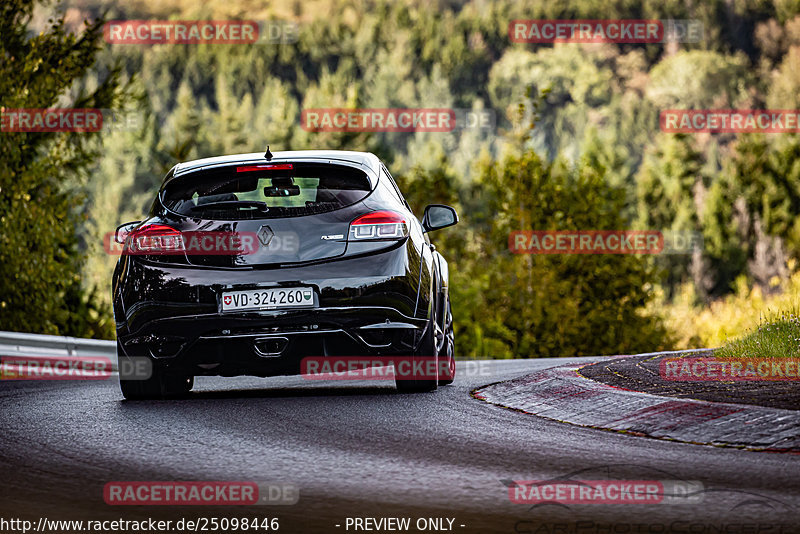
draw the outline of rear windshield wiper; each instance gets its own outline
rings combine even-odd
[[[227,201],[218,201],[201,204],[191,207],[190,210],[192,211],[209,208],[230,208],[249,207],[256,208],[260,211],[265,212],[269,211],[269,208],[265,202],[261,201],[239,200],[229,200]]]

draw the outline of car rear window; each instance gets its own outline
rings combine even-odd
[[[371,192],[371,184],[367,175],[359,169],[341,165],[265,163],[243,164],[193,172],[169,181],[161,192],[161,202],[168,209],[183,215],[209,219],[243,220],[252,219],[294,217],[332,211],[359,202]]]

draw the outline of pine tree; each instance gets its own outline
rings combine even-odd
[[[82,188],[88,167],[98,156],[95,136],[84,133],[23,133],[3,132],[0,136],[0,329],[54,334],[87,335],[109,335],[91,321],[98,316],[92,300],[83,293],[80,278],[83,256],[79,248],[79,227],[82,220]],[[92,90],[82,89],[78,82],[94,69],[102,40],[102,21],[91,22],[79,33],[72,33],[66,28],[63,16],[51,18],[41,32],[32,32],[30,27],[35,3],[22,0],[7,0],[0,5],[0,87],[1,109],[69,107],[74,108],[115,108],[121,99],[119,67],[110,67]]]

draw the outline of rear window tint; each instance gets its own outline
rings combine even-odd
[[[263,169],[249,170],[265,164],[243,164],[195,172],[174,179],[167,183],[161,194],[162,203],[169,210],[188,216],[210,219],[243,220],[250,219],[295,217],[331,211],[351,205],[367,196],[371,190],[371,184],[366,174],[361,170],[341,165],[293,164],[291,169]]]

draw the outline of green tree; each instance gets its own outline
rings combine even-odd
[[[797,260],[800,249],[800,223],[796,215],[800,209],[800,138],[796,135],[787,136],[771,144],[763,135],[747,134],[738,139],[732,159],[719,180],[711,189],[704,224],[713,267],[720,275],[717,289],[719,293],[730,291],[738,275],[747,274],[766,290],[772,277],[786,275],[785,264],[788,254]]]
[[[627,225],[621,213],[625,201],[623,189],[608,186],[602,173],[585,164],[573,168],[560,161],[550,164],[530,149],[522,154],[510,154],[498,161],[485,153],[476,164],[477,181],[470,187],[458,187],[459,179],[442,155],[429,167],[418,166],[398,179],[415,211],[420,212],[426,203],[444,203],[456,206],[463,218],[460,225],[430,236],[450,262],[451,289],[458,355],[477,357],[533,357],[600,354],[652,350],[670,345],[660,318],[646,315],[643,309],[658,278],[645,259],[632,255],[513,255],[508,249],[509,233],[514,230],[565,230],[624,229]]]
[[[627,222],[621,214],[625,199],[623,190],[608,185],[603,174],[585,164],[570,166],[561,161],[550,163],[543,160],[532,150],[510,155],[484,166],[481,178],[489,197],[489,231],[485,236],[482,266],[490,266],[485,292],[484,313],[490,317],[488,325],[503,325],[486,334],[501,340],[509,353],[518,357],[583,355],[650,350],[669,344],[660,318],[644,314],[643,309],[650,299],[652,286],[658,281],[655,273],[644,258],[634,255],[514,255],[508,249],[508,236],[513,230],[618,230],[627,228]]]
[[[636,189],[637,193],[638,225],[642,229],[679,233],[683,235],[698,234],[702,231],[698,215],[698,202],[703,201],[698,196],[705,186],[702,170],[704,157],[694,148],[692,138],[682,134],[660,134],[651,152],[646,156],[637,176]],[[664,281],[667,291],[671,295],[678,285],[688,280],[693,259],[690,254],[672,254],[659,257],[656,262],[666,275]],[[702,280],[694,280],[703,292],[707,289]]]
[[[82,220],[82,185],[88,167],[98,156],[95,136],[79,133],[14,133],[0,132],[0,330],[9,330],[85,336],[109,335],[109,330],[96,320],[102,315],[95,308],[92,295],[83,294],[80,277],[83,257],[79,249],[78,231]],[[117,68],[108,69],[93,89],[88,90],[79,83],[93,68],[102,42],[102,21],[88,23],[79,34],[67,31],[63,16],[51,18],[41,32],[32,32],[30,27],[35,3],[22,0],[9,0],[0,5],[0,96],[1,109],[65,107],[78,108],[114,108],[123,97]]]
[[[751,81],[749,60],[742,54],[729,56],[709,51],[694,50],[680,52],[664,59],[651,69],[649,82],[646,92],[648,99],[661,108],[675,108],[687,109],[735,107],[741,105],[746,96],[747,86]]]

